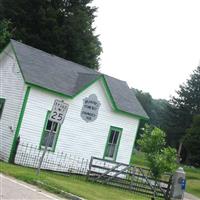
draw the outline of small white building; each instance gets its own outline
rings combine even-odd
[[[125,163],[129,163],[140,119],[147,119],[148,117],[132,91],[129,88],[126,82],[117,79],[103,74],[75,63],[63,59],[13,40],[11,40],[7,47],[3,50],[0,56],[0,159],[7,161],[11,159],[15,150],[16,146],[17,137],[20,136],[20,143],[25,142],[30,144],[37,145],[40,149],[44,148],[46,141],[45,139],[52,124],[48,119],[49,114],[55,99],[62,100],[70,105],[69,106],[63,125],[57,124],[51,137],[51,141],[48,148],[52,153],[61,152],[67,152],[88,159],[93,156]]]

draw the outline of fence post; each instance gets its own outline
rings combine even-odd
[[[167,200],[168,199],[170,199],[170,190],[172,182],[172,176],[173,178],[172,174],[169,179],[167,188],[166,193]]]
[[[92,155],[91,157],[89,165],[89,168],[87,172],[86,180],[90,179],[89,178],[90,173],[93,160],[93,159]]]

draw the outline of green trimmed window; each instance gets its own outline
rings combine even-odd
[[[104,159],[113,160],[115,161],[117,156],[118,148],[119,148],[120,140],[122,132],[122,128],[115,127],[111,126],[110,129],[106,145],[104,155]]]
[[[0,120],[2,115],[5,102],[5,99],[4,98],[0,98]]]
[[[50,140],[48,146],[48,150],[53,151],[55,151],[55,149],[59,133],[60,129],[60,125],[58,124],[59,123],[53,122],[48,119],[50,114],[50,111],[48,111],[46,117],[44,126],[42,135],[40,143],[40,148],[45,148],[49,135],[50,134]],[[52,132],[51,134],[50,131],[53,127],[53,123],[55,124]]]

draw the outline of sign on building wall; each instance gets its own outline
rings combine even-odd
[[[98,116],[98,114],[99,108],[101,104],[97,98],[98,97],[94,94],[91,94],[90,96],[83,99],[83,106],[81,112],[81,117],[84,121],[88,122],[92,122],[96,120]]]

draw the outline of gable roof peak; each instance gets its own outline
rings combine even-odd
[[[12,39],[11,41],[11,45],[14,52],[23,76],[26,83],[31,84],[59,93],[63,94],[67,96],[73,97],[79,93],[83,89],[87,87],[92,83],[96,81],[99,77],[103,77],[104,82],[105,81],[110,94],[114,102],[115,106],[118,111],[121,111],[140,118],[149,118],[145,112],[135,96],[128,86],[126,82],[107,75],[101,73],[94,70],[73,62],[64,59],[27,45],[16,41]]]

